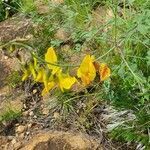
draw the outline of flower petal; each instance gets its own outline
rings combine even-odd
[[[43,96],[49,92],[55,85],[56,84],[52,81],[50,82],[48,82],[46,86],[42,91],[42,96]]]
[[[64,92],[64,88],[65,89],[69,90],[76,81],[77,81],[75,77],[72,77],[68,74],[64,74],[61,72],[60,71],[58,75],[57,73],[58,78],[59,82],[58,80],[59,83],[58,84],[62,92]]]
[[[47,64],[48,68],[52,70],[52,74],[55,74],[60,68],[57,66],[54,65],[57,63],[57,57],[55,52],[53,48],[51,46],[49,49],[48,47],[47,53],[45,55],[45,61],[49,63],[50,63],[52,64]]]
[[[109,67],[106,65],[108,64],[102,63],[100,65],[99,71],[100,77],[100,81],[103,81],[110,77],[111,72]]]
[[[89,55],[86,55],[83,60],[77,72],[77,77],[78,75],[79,79],[80,77],[84,85],[88,85],[89,83],[95,79],[96,74],[96,70],[93,63],[94,61],[94,57]]]
[[[35,80],[37,82],[43,82],[44,73],[44,69],[42,68],[41,68],[37,71],[38,73]]]

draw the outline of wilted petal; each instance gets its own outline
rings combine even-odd
[[[108,64],[102,63],[100,65],[99,71],[100,77],[100,81],[103,81],[110,77],[111,72],[109,67],[106,65]]]

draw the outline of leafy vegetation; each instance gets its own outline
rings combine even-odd
[[[51,46],[57,49],[57,51],[60,61],[52,61],[49,57],[45,56],[45,61],[52,64],[46,65],[53,73],[61,67],[61,64],[66,64],[64,70],[72,69],[75,64],[71,63],[68,64],[66,60],[73,55],[84,54],[90,53],[89,57],[94,54],[95,57],[95,61],[106,62],[110,67],[112,71],[110,79],[101,84],[99,82],[95,77],[95,75],[91,76],[87,79],[85,79],[83,71],[89,64],[85,63],[80,68],[77,75],[85,85],[95,79],[95,80],[92,84],[92,93],[95,99],[107,101],[108,105],[113,105],[118,110],[131,110],[135,117],[134,119],[126,120],[111,131],[110,134],[113,138],[122,141],[140,143],[145,149],[149,149],[150,145],[149,141],[150,137],[149,129],[150,125],[150,96],[149,92],[150,88],[150,79],[149,75],[150,71],[150,0],[135,0],[117,1],[103,0],[105,1],[97,0],[66,0],[61,4],[55,4],[51,2],[43,1],[47,5],[49,11],[45,15],[41,15],[34,10],[35,6],[29,7],[33,9],[23,11],[26,15],[30,15],[39,28],[34,33],[34,39],[28,43],[24,43],[25,47],[32,47],[32,49],[37,49],[36,54],[32,53],[37,59],[39,66],[43,66],[44,55],[47,54],[45,50]],[[84,93],[82,96],[78,93],[74,94],[70,94],[65,92],[58,99],[59,103],[67,104],[65,106],[72,108],[76,107],[74,101],[75,100],[80,98],[91,94],[88,89],[91,85],[86,87]],[[32,62],[27,65],[30,69],[25,69],[24,72],[26,75],[24,79],[31,74],[33,75],[35,81],[39,81],[43,70],[38,70],[34,71],[34,62]],[[56,33],[61,30],[60,34],[69,33],[63,38],[57,38]],[[63,45],[69,45],[69,51],[62,51]],[[44,83],[48,92],[51,88],[53,84],[50,84],[46,87],[46,83]],[[84,111],[90,113],[93,106],[91,106]],[[72,81],[70,85],[66,89],[70,89],[74,82]],[[26,4],[24,2],[24,8],[28,8]],[[38,77],[36,80],[36,73],[39,72]],[[89,67],[92,73],[93,67]],[[84,57],[84,61],[86,61],[86,57]],[[56,76],[55,80],[59,80]],[[73,78],[68,75],[68,78]],[[50,52],[52,56],[52,51]]]

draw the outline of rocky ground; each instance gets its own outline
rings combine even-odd
[[[2,121],[0,124],[0,150],[18,150],[20,149],[25,150],[29,149],[42,150],[55,149],[53,150],[70,149],[97,149],[97,148],[101,149],[99,142],[95,138],[79,132],[73,132],[73,130],[67,129],[66,124],[59,126],[57,122],[60,118],[60,114],[57,112],[50,112],[50,111],[46,104],[46,96],[44,101],[39,94],[40,86],[32,85],[29,81],[23,84],[23,86],[19,86],[19,88],[11,89],[6,80],[9,75],[15,68],[19,69],[11,66],[16,66],[16,61],[1,53],[0,69],[1,75],[0,81],[1,85],[0,90],[0,114],[1,116],[6,113],[10,109],[17,112],[20,112],[21,115],[17,118],[9,120]]]
[[[29,80],[16,88],[12,88],[8,83],[7,78],[15,71],[20,69],[17,58],[12,54],[11,56],[5,53],[5,49],[1,49],[0,56],[0,116],[3,116],[9,112],[12,113],[16,112],[19,113],[19,117],[15,118],[12,116],[12,119],[4,120],[0,121],[0,150],[18,150],[20,149],[25,150],[29,149],[40,150],[46,150],[51,149],[58,150],[69,149],[67,150],[74,149],[78,150],[81,149],[101,149],[100,143],[95,138],[79,132],[72,132],[74,131],[66,128],[67,124],[61,125],[58,123],[60,119],[60,114],[56,111],[51,112],[46,103],[48,99],[53,99],[51,98],[46,98],[42,99],[39,93],[40,89],[40,85],[32,84]],[[0,23],[0,36],[1,42],[8,42],[15,39],[25,38],[30,33],[31,25],[30,20],[17,17],[17,21],[15,17]],[[23,51],[22,56],[27,55]]]

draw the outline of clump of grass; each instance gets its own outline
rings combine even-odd
[[[7,83],[8,83],[10,87],[14,88],[21,84],[21,76],[18,71],[12,71],[11,73],[7,78]]]
[[[19,111],[12,110],[11,108],[7,110],[7,111],[0,115],[0,122],[7,121],[9,121],[17,119],[21,117],[21,112]]]

